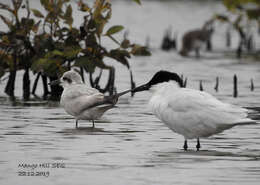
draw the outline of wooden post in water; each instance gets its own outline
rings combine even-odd
[[[28,66],[25,70],[25,72],[23,76],[23,99],[25,100],[29,100],[30,96],[30,80],[29,73],[29,69]]]
[[[35,95],[36,90],[39,78],[41,76],[41,72],[40,71],[37,75],[37,76],[34,82],[32,90],[32,94]]]
[[[82,80],[85,84],[84,71],[83,67],[80,67],[80,75],[82,79]]]
[[[204,91],[203,90],[202,80],[200,80],[200,84],[199,87],[200,91]]]
[[[237,82],[237,78],[236,73],[233,78],[233,97],[235,97],[235,99],[238,95]]]
[[[183,84],[183,87],[186,88],[187,84],[187,77],[186,77]]]
[[[174,50],[175,48],[177,51],[177,46],[178,34],[176,31],[174,34],[174,39],[173,40],[175,45]]]
[[[216,77],[216,84],[214,88],[216,92],[218,92],[219,84],[219,77]]]
[[[242,41],[240,41],[239,45],[236,51],[237,57],[239,60],[241,58],[242,50],[242,44],[243,46]]]
[[[251,81],[251,83],[250,87],[251,91],[254,91],[254,83],[252,77],[250,81]]]
[[[253,40],[253,35],[252,34],[248,37],[246,45],[248,52],[252,51],[253,49],[253,44],[254,38]]]
[[[181,78],[183,87],[185,88],[187,84],[187,78],[186,76],[184,80],[184,75],[182,73],[180,77]]]
[[[48,80],[46,75],[41,74],[43,87],[43,91],[44,91],[43,95],[43,99],[46,100],[49,93],[48,87],[48,83],[47,80]],[[56,87],[59,85],[55,86]],[[52,85],[51,88],[53,87]],[[56,78],[55,80],[57,80]]]
[[[229,49],[231,46],[231,36],[229,28],[226,32],[226,45]]]

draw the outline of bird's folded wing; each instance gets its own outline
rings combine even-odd
[[[103,96],[103,100],[99,101],[95,103],[88,108],[90,108],[106,104],[110,104],[115,105],[117,102],[119,97],[132,91],[131,89],[129,90],[127,90],[113,95],[107,96]]]
[[[66,90],[66,97],[70,99],[72,99],[82,96],[89,96],[100,93],[97,89],[93,88],[90,87],[84,84],[76,84],[74,85],[70,88]]]
[[[77,97],[73,98],[70,102],[72,108],[73,107],[74,111],[78,112],[78,113],[97,106],[100,105],[109,104],[107,103],[106,102],[104,96],[102,93],[95,93],[97,94],[89,95],[84,95]]]
[[[119,97],[129,92],[131,92],[131,90],[124,91],[120,93],[114,95],[108,96],[104,96],[104,94],[100,93],[97,89],[86,86],[88,85],[82,84],[75,84],[77,85],[73,85],[73,88],[67,89],[65,98],[70,105],[70,107],[73,107],[73,111],[77,112],[81,112],[88,109],[98,106],[106,105],[108,104],[113,105],[117,103],[118,97]]]
[[[207,137],[213,134],[219,133],[226,129],[230,128],[236,125],[247,122],[252,122],[252,120],[247,117],[247,109],[242,108],[221,102],[209,94],[201,92],[194,92],[190,93],[182,92],[170,97],[166,103],[166,107],[161,114],[161,118],[168,126],[174,130],[179,133],[185,133],[187,138],[195,138],[198,136]]]
[[[231,124],[242,119],[247,117],[247,109],[242,108],[222,102],[217,99],[211,95],[207,93],[198,91],[194,91],[190,92],[188,90],[180,93],[171,100],[168,105],[174,112],[177,112],[181,115],[187,115],[187,117],[192,117],[188,115],[191,115],[198,122],[207,122],[217,124],[226,124],[230,123]]]

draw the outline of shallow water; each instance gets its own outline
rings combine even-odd
[[[202,151],[195,152],[196,141],[189,141],[189,151],[182,151],[183,137],[172,132],[152,114],[146,106],[150,93],[141,93],[132,98],[128,95],[121,98],[118,104],[118,108],[108,111],[101,120],[97,121],[95,130],[91,128],[92,124],[86,121],[79,121],[80,129],[75,129],[75,121],[60,108],[58,103],[37,101],[12,103],[3,94],[4,82],[0,86],[1,91],[0,110],[0,185],[7,185],[19,184],[40,185],[64,184],[118,185],[127,184],[132,185],[169,184],[235,184],[259,184],[260,178],[260,124],[236,127],[207,139],[201,139]],[[141,84],[147,81],[156,70],[165,69],[177,72],[188,78],[188,87],[198,89],[200,80],[202,79],[204,90],[213,94],[223,101],[257,110],[250,117],[260,121],[259,109],[260,105],[259,62],[247,60],[238,60],[217,51],[222,49],[221,38],[217,37],[215,49],[213,53],[203,53],[200,60],[182,58],[174,52],[163,52],[158,49],[164,30],[173,20],[177,24],[180,32],[202,24],[206,17],[212,15],[212,11],[224,11],[221,5],[207,1],[203,3],[168,1],[164,3],[144,1],[144,5],[140,7],[134,4],[118,1],[114,4],[113,23],[129,24],[130,36],[140,43],[144,42],[147,33],[150,33],[153,56],[131,58],[131,64],[137,84]],[[123,66],[118,65],[117,76],[118,91],[129,88],[129,74]],[[232,79],[235,73],[238,77],[239,98],[232,98]],[[218,75],[220,79],[219,92],[214,91],[215,79]],[[254,78],[255,90],[250,92],[250,78]],[[192,5],[195,15],[180,13],[189,10]],[[174,17],[163,22],[164,17]],[[182,21],[177,18],[182,14]],[[17,90],[22,85],[17,84]],[[154,26],[157,22],[161,26]]]

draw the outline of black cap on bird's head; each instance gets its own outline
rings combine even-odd
[[[181,78],[180,78],[178,74],[167,71],[160,70],[162,71],[157,72],[148,83],[145,84],[140,86],[133,89],[132,92],[136,92],[141,91],[148,90],[154,85],[165,82],[173,81],[177,82],[177,84],[181,87],[183,87],[183,82]]]

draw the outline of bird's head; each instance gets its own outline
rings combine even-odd
[[[148,90],[152,87],[159,84],[167,82],[175,82],[177,83],[179,87],[183,87],[183,83],[181,78],[178,75],[178,74],[167,71],[160,71],[156,73],[149,82],[145,84],[140,86],[133,89],[132,88],[132,92],[136,92]]]
[[[83,83],[82,79],[78,72],[74,71],[76,70],[71,70],[66,72],[65,72],[60,79],[53,81],[48,85],[62,85],[60,86],[64,87],[74,84],[79,84]]]

